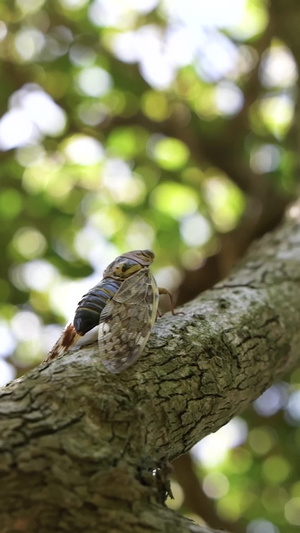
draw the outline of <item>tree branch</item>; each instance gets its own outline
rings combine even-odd
[[[22,531],[38,532],[63,531],[90,532],[111,531],[136,532],[146,531],[203,532],[207,531],[161,505],[168,484],[164,474],[166,462],[185,452],[207,434],[218,429],[237,414],[286,371],[299,363],[300,329],[300,221],[288,220],[278,231],[264,237],[252,250],[230,277],[183,308],[184,314],[176,317],[167,315],[157,322],[144,354],[134,366],[120,375],[110,375],[100,363],[96,345],[89,346],[40,366],[3,389],[0,398],[0,452],[0,495],[2,506],[0,517],[3,532]]]

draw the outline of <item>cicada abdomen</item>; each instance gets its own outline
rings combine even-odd
[[[99,324],[100,316],[106,304],[116,293],[120,287],[122,281],[106,278],[87,292],[80,301],[76,310],[73,323],[77,333],[82,336]]]
[[[99,325],[100,316],[108,300],[111,299],[118,290],[123,280],[116,280],[108,278],[105,278],[83,296],[79,303],[75,312],[73,323],[68,325],[67,326],[54,346],[48,354],[47,361],[65,353],[83,336],[95,327]]]
[[[99,324],[98,333],[98,342],[100,358],[103,363],[110,372],[119,373],[132,365],[142,352],[149,337],[157,315],[159,294],[159,290],[154,278],[149,270],[149,266],[153,262],[154,256],[153,252],[149,250],[136,250],[124,254],[118,257],[108,266],[104,272],[102,281],[87,293],[78,304],[73,323],[66,328],[49,354],[48,360],[66,352],[83,335]]]

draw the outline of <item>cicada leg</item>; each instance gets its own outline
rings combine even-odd
[[[159,293],[159,295],[165,294],[168,295],[169,298],[171,311],[173,315],[181,314],[183,313],[175,312],[174,308],[174,304],[172,295],[167,289],[159,287],[158,289]]]
[[[161,317],[162,315],[162,313],[160,309],[158,308],[157,307],[156,315],[156,319]]]

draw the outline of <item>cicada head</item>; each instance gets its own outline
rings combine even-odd
[[[103,274],[103,278],[110,277],[116,279],[125,279],[137,272],[149,266],[153,262],[154,258],[154,253],[150,250],[134,250],[123,254],[115,259],[105,270]]]

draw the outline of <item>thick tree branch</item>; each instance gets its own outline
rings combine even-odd
[[[154,531],[206,531],[189,521],[179,517],[160,503],[167,486],[164,473],[166,462],[187,451],[204,436],[219,428],[240,412],[266,388],[300,361],[300,224],[298,220],[289,220],[277,231],[264,237],[229,278],[183,308],[184,314],[176,317],[167,315],[158,321],[143,356],[131,369],[117,376],[109,374],[100,363],[96,344],[40,366],[3,389],[0,399],[1,450],[0,473],[1,524],[3,532],[20,531],[40,532],[63,531],[121,531],[127,532]]]

